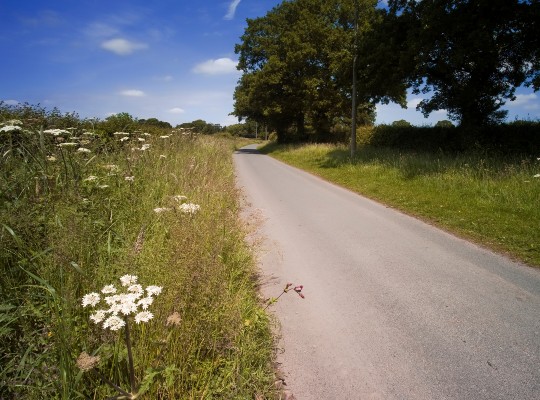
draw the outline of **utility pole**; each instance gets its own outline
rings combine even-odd
[[[358,0],[354,0],[355,13],[354,22],[355,25],[354,29],[353,60],[352,83],[352,112],[351,131],[350,152],[351,160],[355,156],[357,147],[356,136],[357,114],[357,60],[358,48],[357,44],[358,28]]]

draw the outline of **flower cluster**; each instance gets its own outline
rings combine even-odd
[[[196,204],[192,203],[184,203],[179,206],[179,210],[184,213],[186,214],[190,214],[192,215],[196,213],[200,210],[200,206]]]
[[[125,288],[125,293],[119,293],[115,285],[106,285],[101,291],[101,293],[90,293],[84,296],[82,300],[83,307],[91,306],[95,307],[103,301],[109,308],[96,310],[89,318],[97,324],[103,323],[103,329],[118,330],[125,325],[127,316],[134,314],[135,323],[147,322],[153,318],[153,314],[148,311],[148,307],[153,303],[155,297],[161,293],[163,287],[155,286],[149,286],[145,288],[141,285],[137,283],[137,276],[131,275],[125,275],[120,278],[122,287]]]

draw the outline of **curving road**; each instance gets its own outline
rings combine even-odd
[[[261,219],[259,233],[264,239],[261,267],[264,275],[264,295],[268,297],[278,295],[287,281],[304,285],[305,300],[290,292],[272,307],[281,324],[281,354],[277,357],[285,376],[286,387],[298,400],[375,399],[540,399],[540,271],[511,261],[391,209],[256,152],[252,145],[236,152],[234,157],[238,183],[246,198],[247,216]]]

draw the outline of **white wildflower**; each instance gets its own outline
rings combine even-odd
[[[146,140],[145,138],[140,138],[139,136],[138,141],[143,142],[147,141]]]
[[[149,150],[148,149],[152,146],[149,144],[143,144],[141,148],[138,150],[143,151]]]
[[[79,145],[78,143],[74,142],[63,142],[65,143],[61,143],[57,146],[62,147],[74,147]]]
[[[115,286],[111,284],[109,285],[107,285],[100,291],[104,294],[112,294],[117,292],[117,290]]]
[[[89,305],[93,307],[97,305],[99,303],[100,299],[100,295],[97,293],[93,292],[85,295],[82,300],[82,306],[85,307],[89,306]]]
[[[180,211],[186,214],[190,214],[192,215],[199,211],[200,210],[200,206],[196,204],[192,203],[184,203],[179,206]]]
[[[151,134],[146,132],[144,133],[141,134],[148,137],[149,136],[151,136]]]
[[[122,142],[129,140],[129,137],[123,137],[118,140]]]
[[[51,134],[54,136],[65,135],[69,135],[70,133],[69,131],[61,129],[49,129],[42,132],[46,133]]]
[[[162,139],[167,139],[171,136],[169,135],[163,135],[159,137]]]
[[[87,145],[91,143],[91,141],[86,139],[84,139],[80,141],[80,144],[84,146],[85,145]]]
[[[161,155],[158,157],[162,158],[166,158],[166,155]]]
[[[90,175],[92,176],[89,176],[82,181],[86,182],[89,182],[98,180],[98,177],[96,176]]]
[[[104,322],[103,326],[105,329],[109,328],[109,329],[114,331],[118,330],[124,326],[125,326],[125,321],[121,318],[117,316],[111,316]]]
[[[125,181],[133,182],[135,178],[134,176],[126,176],[125,179]]]
[[[8,121],[3,125],[23,125],[22,121],[16,119],[13,119]]]
[[[109,185],[105,184],[101,185],[99,185],[98,188],[100,189],[104,189],[109,188]]]
[[[535,178],[540,178],[540,174],[536,174],[532,177]]]
[[[138,279],[137,276],[133,275],[125,275],[120,278],[120,279],[122,286],[127,287],[136,284]]]
[[[118,136],[127,136],[125,135],[129,136],[130,134],[131,133],[123,132],[114,132],[113,135]]]
[[[147,322],[151,319],[153,318],[153,314],[151,312],[147,311],[142,311],[135,316],[135,322],[138,324],[142,322]]]
[[[153,211],[158,214],[160,214],[171,210],[170,208],[158,207],[159,208],[154,208],[154,210]]]
[[[129,315],[133,313],[137,312],[137,304],[133,301],[132,297],[125,296],[120,304],[120,312],[125,315]]]
[[[95,324],[102,322],[105,318],[107,314],[107,311],[105,310],[99,310],[90,316],[90,318]]]
[[[137,305],[141,306],[142,309],[145,310],[153,303],[154,299],[153,297],[149,296],[148,297],[142,298],[142,299],[138,301]]]
[[[149,296],[158,295],[162,292],[162,287],[158,286],[151,285],[146,288],[146,290]]]
[[[144,293],[144,289],[143,289],[142,285],[138,284],[132,284],[134,285],[130,285],[127,290],[132,293],[141,295],[139,297]]]
[[[87,148],[81,147],[77,149],[77,152],[82,153],[91,153],[91,150]]]
[[[22,130],[22,128],[18,126],[14,125],[8,125],[1,128],[0,127],[0,132],[11,132],[18,131]]]
[[[56,157],[51,155],[52,156],[47,156],[47,161],[54,162],[57,160]]]

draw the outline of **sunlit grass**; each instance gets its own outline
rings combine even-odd
[[[39,134],[34,131],[2,141],[0,186],[2,203],[0,233],[2,273],[0,280],[0,327],[1,351],[0,397],[37,399],[50,398],[104,398],[116,394],[94,374],[77,370],[76,361],[81,352],[101,356],[99,372],[121,387],[129,387],[128,365],[121,334],[105,331],[89,319],[91,312],[81,306],[83,294],[97,291],[125,274],[137,275],[142,285],[162,285],[163,291],[152,307],[154,319],[132,328],[133,352],[137,381],[152,399],[237,398],[271,397],[273,391],[271,379],[272,339],[267,318],[257,298],[254,261],[244,239],[245,231],[238,218],[238,193],[235,187],[232,154],[235,144],[231,139],[185,136],[168,132],[164,137],[131,133],[129,139],[90,137],[71,139],[77,146],[57,146],[51,133]],[[192,213],[182,211],[175,195],[201,207]],[[89,151],[77,151],[83,139]]]
[[[343,186],[361,194],[421,218],[484,245],[536,266],[540,266],[540,178],[534,176],[540,173],[540,161],[535,157],[491,157],[484,154],[458,154],[403,152],[392,149],[361,147],[352,163],[346,146],[317,144],[297,146],[280,146],[272,144],[262,149],[272,156]]]

